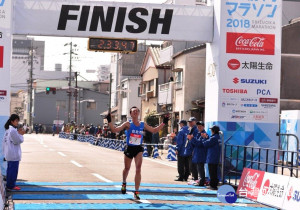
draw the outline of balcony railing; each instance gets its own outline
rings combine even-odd
[[[173,98],[173,82],[169,82],[171,83],[167,83],[160,85],[159,85],[158,102],[159,105],[166,104],[172,104]]]
[[[180,80],[179,82],[175,82],[175,85],[174,83],[175,87],[174,86],[175,90],[183,89],[182,88],[182,83]]]

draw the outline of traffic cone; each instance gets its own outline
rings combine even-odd
[[[153,158],[155,158],[159,157],[159,154],[157,145],[154,146]]]
[[[147,150],[147,146],[145,144],[144,147],[143,157],[149,157],[148,151]]]
[[[177,161],[175,150],[175,146],[170,145],[169,150],[170,148],[170,153],[171,153],[169,161]]]

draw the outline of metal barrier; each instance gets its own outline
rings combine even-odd
[[[294,158],[295,154],[298,154],[298,151],[289,151],[277,149],[265,148],[248,146],[238,145],[225,144],[224,155],[224,160],[222,169],[223,171],[222,176],[223,184],[224,184],[226,176],[229,184],[237,186],[238,185],[238,181],[242,173],[244,167],[255,169],[268,172],[278,173],[278,169],[280,169],[281,174],[284,174],[285,169],[289,169],[289,176],[293,177],[294,176],[298,178],[298,164],[294,164]],[[291,161],[285,160],[286,154],[291,155]],[[234,178],[234,183],[231,182],[233,176]],[[281,161],[279,157],[283,157]],[[296,174],[293,173],[296,171]]]
[[[100,137],[100,138],[90,135],[73,134],[69,134],[62,132],[59,133],[59,138],[62,138],[72,140],[76,140],[80,142],[87,142],[93,145],[111,149],[119,151],[124,151],[126,143],[124,140],[111,139],[105,138]],[[174,146],[165,144],[143,144],[143,146],[154,146],[154,158],[157,158],[159,155],[158,150],[160,147],[163,148],[166,146],[169,146],[169,149],[169,152],[174,153],[175,159],[174,156],[172,160],[176,160],[176,157],[174,148]],[[148,154],[147,157],[152,155]],[[174,150],[174,151],[170,151],[171,150],[173,150]],[[76,138],[73,137],[77,136],[76,137]],[[147,150],[148,149],[144,150],[147,151]]]

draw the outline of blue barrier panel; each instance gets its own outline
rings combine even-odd
[[[120,185],[123,183],[121,182],[112,182],[108,183],[104,182],[17,182],[17,185],[20,186],[111,186]],[[141,186],[144,187],[154,187],[173,188],[183,188],[202,189],[206,189],[206,187],[203,187],[191,185],[184,184],[186,185],[180,184],[168,184],[148,183],[141,183]],[[127,186],[135,186],[135,183],[131,182],[129,182],[128,181]]]
[[[69,203],[42,203],[44,204],[35,203],[25,204],[17,203],[13,205],[15,210],[44,210],[71,209],[75,210],[82,209],[158,209],[188,209],[211,210],[216,210],[214,209],[223,210],[269,210],[275,208],[261,207],[238,206],[231,206],[209,205],[197,205],[175,204],[159,203],[155,204],[137,203],[132,204],[100,203],[89,203],[91,204],[84,203],[80,204],[76,203],[73,204]]]
[[[123,194],[125,195],[119,194],[16,194],[12,196],[13,200],[127,200],[132,198],[132,195],[128,194]],[[181,196],[159,195],[150,195],[144,194],[146,195],[141,195],[143,200],[144,199],[151,200],[174,201],[199,202],[203,202],[220,203],[221,201],[216,197],[201,197],[185,196]],[[236,203],[251,204],[255,204],[255,202],[245,199],[237,199]]]
[[[119,188],[113,187],[114,188],[108,187],[109,188],[89,187],[24,187],[18,192],[118,192],[119,194]],[[211,195],[215,195],[218,193],[215,191],[213,191],[201,189],[193,189],[195,190],[189,189],[190,190],[182,189],[179,190],[175,189],[156,189],[152,188],[147,189],[143,188],[139,190],[140,192],[155,193],[161,193],[166,194],[164,193],[181,194],[192,194]],[[131,191],[135,191],[135,189],[133,188],[129,188],[126,190]]]

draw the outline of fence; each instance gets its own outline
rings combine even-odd
[[[126,144],[125,140],[121,140],[106,138],[101,138],[103,137],[98,138],[94,136],[90,135],[73,134],[63,133],[65,132],[60,132],[59,134],[59,138],[62,138],[72,140],[76,140],[80,142],[87,142],[96,146],[99,146],[119,151],[124,151]],[[144,146],[152,146],[154,147],[153,154],[153,158],[157,158],[159,156],[158,149],[163,149],[167,147],[168,149],[168,153],[173,154],[169,157],[166,158],[170,160],[171,161],[176,161],[175,149],[175,145],[163,144],[144,144]],[[146,149],[143,155],[145,157],[151,156],[152,155],[148,153]]]
[[[297,137],[295,136],[297,140],[297,151],[291,151],[279,149],[264,148],[258,147],[240,145],[224,144],[224,151],[222,155],[223,159],[222,170],[222,181],[224,185],[227,179],[229,184],[236,186],[238,185],[238,182],[242,173],[243,168],[247,167],[248,168],[285,175],[289,175],[291,177],[298,177],[299,165],[299,142]],[[287,134],[277,134],[279,136],[283,136]]]

